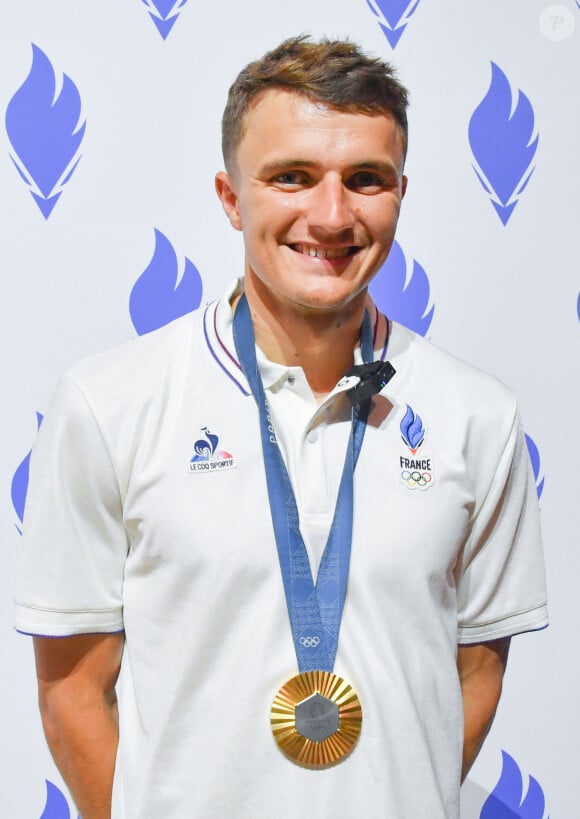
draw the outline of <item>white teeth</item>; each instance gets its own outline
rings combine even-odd
[[[332,249],[327,249],[305,245],[293,245],[296,251],[309,256],[324,259],[335,259],[344,257],[348,255],[350,251],[349,247],[336,248]]]

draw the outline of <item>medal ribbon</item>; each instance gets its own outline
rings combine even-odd
[[[240,362],[258,407],[264,462],[272,520],[296,654],[300,672],[315,670],[333,672],[349,571],[353,518],[353,475],[362,445],[370,403],[368,398],[352,407],[351,428],[335,512],[315,584],[313,580],[307,552],[299,526],[299,515],[295,497],[269,414],[267,401],[256,358],[254,330],[246,297],[242,295],[238,303],[233,322],[234,341]],[[365,310],[361,339],[362,359],[368,364],[374,356],[370,318]]]

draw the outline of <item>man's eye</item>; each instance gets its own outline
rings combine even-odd
[[[385,187],[385,180],[377,174],[372,172],[358,172],[349,179],[348,187],[356,189],[370,189],[374,188],[381,189]]]
[[[273,180],[277,184],[288,186],[297,186],[306,184],[308,180],[304,173],[295,171],[289,171],[276,175]]]

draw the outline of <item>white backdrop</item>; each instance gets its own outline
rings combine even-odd
[[[3,396],[0,512],[3,536],[1,590],[0,815],[15,819],[67,819],[77,814],[46,749],[38,716],[30,640],[12,632],[12,598],[26,470],[21,464],[34,441],[38,412],[43,413],[59,374],[75,360],[143,332],[144,310],[166,302],[169,313],[192,308],[220,294],[230,277],[242,271],[241,237],[230,230],[213,193],[213,175],[221,167],[219,124],[228,86],[241,66],[287,37],[301,32],[351,38],[395,63],[412,94],[408,190],[397,236],[401,251],[382,272],[376,291],[389,293],[388,314],[415,322],[432,341],[501,378],[517,392],[527,430],[538,449],[538,473],[550,598],[551,628],[514,639],[502,701],[493,729],[463,791],[462,819],[569,819],[579,815],[580,662],[578,656],[577,580],[580,576],[577,407],[579,316],[578,242],[580,7],[578,0],[484,0],[212,0],[22,0],[3,2],[0,32],[0,108],[6,121],[0,132],[0,226]],[[408,288],[396,285],[406,262]],[[185,270],[182,286],[171,300],[176,278]],[[64,181],[79,154],[80,160],[69,180]],[[152,322],[168,320],[153,310]],[[518,770],[523,778],[523,793],[518,793]]]

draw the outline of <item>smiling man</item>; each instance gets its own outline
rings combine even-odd
[[[390,112],[362,115],[357,111],[329,109],[316,100],[282,87],[275,87],[259,95],[246,111],[244,134],[233,156],[228,158],[229,173],[217,174],[216,188],[232,225],[243,232],[245,248],[245,292],[253,313],[254,330],[259,348],[272,360],[303,367],[315,395],[325,396],[352,364],[353,351],[359,339],[369,283],[385,259],[392,244],[406,182],[403,172],[406,135]]]
[[[160,330],[75,366],[63,379],[42,427],[32,461],[16,619],[17,629],[34,636],[41,711],[48,743],[84,819],[258,819],[459,819],[459,785],[474,759],[496,713],[511,635],[546,626],[545,590],[535,488],[514,398],[499,382],[446,354],[378,312],[366,289],[390,251],[407,182],[403,172],[407,141],[406,93],[388,65],[346,42],[294,38],[245,68],[231,87],[223,120],[224,171],[216,176],[216,190],[232,226],[244,234],[245,268],[221,300]],[[120,705],[115,693],[121,672]]]

